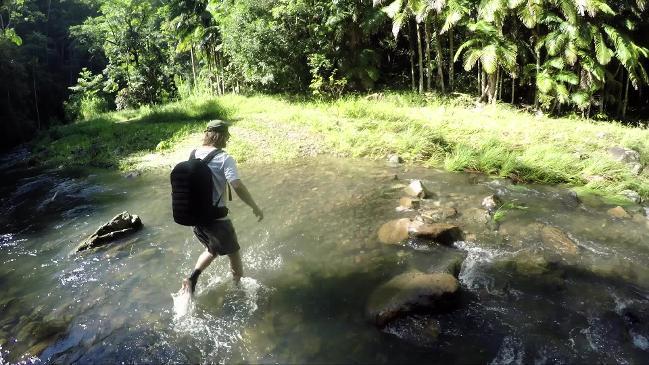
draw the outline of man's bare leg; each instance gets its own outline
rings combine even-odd
[[[206,250],[200,255],[198,259],[193,272],[189,278],[183,279],[182,286],[181,290],[189,290],[192,294],[194,293],[197,280],[201,272],[209,266],[215,257],[210,253]]]
[[[237,285],[239,284],[241,277],[243,277],[243,267],[241,258],[240,251],[238,251],[228,255],[230,261],[230,265],[234,283]]]

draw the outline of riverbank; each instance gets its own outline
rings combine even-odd
[[[94,119],[52,129],[37,138],[34,143],[35,158],[41,162],[55,166],[81,165],[126,170],[142,170],[168,167],[185,158],[190,148],[200,142],[202,130],[206,121],[213,118],[233,119],[232,138],[228,151],[241,162],[269,162],[291,160],[311,155],[328,154],[379,159],[396,153],[408,164],[443,167],[452,171],[478,171],[509,178],[518,182],[534,182],[550,184],[567,184],[581,193],[593,192],[613,197],[633,196],[632,192],[649,199],[649,172],[642,169],[649,161],[649,130],[608,122],[596,122],[580,119],[550,118],[525,112],[503,105],[477,105],[468,97],[421,96],[413,94],[374,94],[369,96],[350,96],[331,102],[316,101],[274,96],[249,96],[231,95],[210,99],[196,98],[158,107],[150,107],[106,114]]]

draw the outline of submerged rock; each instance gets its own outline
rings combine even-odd
[[[464,221],[469,224],[476,224],[483,225],[488,223],[490,219],[488,212],[482,209],[476,208],[469,208],[462,211],[461,215]]]
[[[419,209],[420,205],[420,200],[416,198],[408,197],[402,197],[399,202],[399,206],[404,209]]]
[[[568,237],[566,233],[555,227],[545,226],[541,231],[541,236],[543,243],[547,245],[552,247],[558,251],[563,254],[575,255],[578,250],[578,246]]]
[[[409,272],[397,276],[380,286],[371,294],[367,307],[367,314],[372,322],[379,326],[384,326],[393,319],[404,314],[418,309],[437,310],[443,310],[452,307],[452,301],[457,293],[459,288],[458,280],[452,275],[445,273],[426,274],[419,272]]]
[[[117,215],[109,222],[103,225],[76,248],[76,253],[90,248],[98,247],[133,233],[141,229],[143,225],[138,215],[132,215],[125,211]]]
[[[612,217],[617,218],[629,218],[630,216],[626,211],[625,209],[620,206],[617,206],[608,210],[607,209],[607,214]]]

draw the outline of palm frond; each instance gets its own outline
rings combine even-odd
[[[403,4],[403,0],[394,0],[394,1],[387,6],[386,6],[381,9],[386,15],[392,19],[394,19],[396,15],[402,11]]]
[[[482,49],[482,53],[480,57],[480,60],[484,70],[488,74],[493,74],[497,69],[498,63],[497,50],[496,45],[490,44]]]
[[[573,85],[577,85],[579,84],[579,80],[578,76],[574,73],[570,71],[564,70],[560,70],[555,76],[556,80]]]
[[[553,79],[547,72],[543,71],[537,75],[536,81],[536,85],[540,92],[546,94],[550,93],[555,87],[556,83]]]
[[[470,71],[479,59],[481,58],[482,54],[482,50],[480,49],[471,49],[465,53],[463,66],[465,71]]]
[[[597,61],[602,65],[607,65],[611,60],[613,53],[606,45],[604,42],[604,38],[599,30],[595,30],[593,33],[593,37],[595,48]]]

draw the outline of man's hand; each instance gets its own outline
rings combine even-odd
[[[254,209],[253,210],[253,214],[258,218],[258,222],[262,221],[264,217],[263,214],[262,210],[258,208]]]

